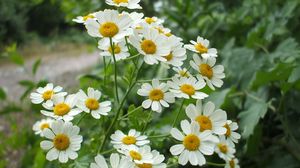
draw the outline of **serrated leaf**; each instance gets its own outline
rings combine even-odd
[[[35,75],[41,63],[41,58],[40,58],[36,60],[33,65],[32,69],[32,73]]]
[[[253,134],[254,129],[258,123],[260,119],[264,117],[268,109],[268,104],[264,102],[260,102],[256,101],[256,102],[251,104],[246,110],[241,112],[238,116],[239,119],[240,117],[240,128],[243,130],[242,135],[244,138],[248,138],[249,136]]]
[[[225,98],[231,89],[229,88],[219,91],[211,93],[207,99],[209,101],[215,102],[214,103],[216,107],[216,108],[220,108],[223,103],[224,103],[225,99]]]
[[[289,75],[288,81],[289,83],[293,83],[299,80],[300,78],[300,66],[297,67],[293,69],[293,72],[292,70],[290,77]]]
[[[130,113],[128,116],[130,125],[132,125],[132,127],[140,131],[147,122],[151,121],[153,116],[151,114],[150,111],[143,111],[143,108],[138,109],[133,105],[132,105],[128,108],[128,112],[133,111],[135,112]],[[151,115],[150,117],[149,119],[149,114]]]

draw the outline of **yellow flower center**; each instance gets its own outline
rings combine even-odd
[[[68,148],[70,144],[70,140],[68,136],[64,134],[58,134],[54,137],[53,141],[54,147],[58,150],[62,151],[67,149]]]
[[[229,161],[230,168],[235,168],[235,164],[234,159],[233,159]]]
[[[225,136],[228,137],[231,135],[231,130],[228,124],[226,124],[223,126],[227,129],[226,130]]]
[[[83,20],[86,21],[89,19],[96,18],[91,14],[85,16],[84,15]]]
[[[121,52],[121,48],[117,45],[114,45],[113,50],[114,48],[114,54],[119,54]],[[112,54],[113,54],[113,51],[111,47],[109,47],[108,51]]]
[[[221,152],[226,154],[228,151],[227,145],[220,143],[217,145],[219,149]]]
[[[210,119],[206,116],[201,115],[197,117],[196,117],[195,121],[197,121],[200,127],[200,130],[201,132],[207,130],[211,130],[212,128],[212,123]]]
[[[130,155],[132,159],[137,160],[141,160],[142,158],[141,154],[135,151],[130,151],[129,154]]]
[[[190,96],[195,94],[195,89],[192,85],[188,84],[183,84],[180,88],[180,90],[184,93],[189,95]]]
[[[127,145],[131,145],[136,143],[136,138],[132,136],[125,136],[122,140],[123,143]]]
[[[150,100],[154,101],[158,101],[164,98],[164,94],[162,90],[158,89],[154,89],[151,91],[150,92],[149,96]]]
[[[164,34],[164,30],[163,29],[159,27],[155,27],[156,31],[157,29],[160,34]]]
[[[202,75],[207,77],[207,78],[211,79],[213,75],[213,69],[207,64],[203,64],[199,65],[199,70]]]
[[[100,34],[104,37],[113,37],[119,32],[119,28],[118,27],[115,23],[111,22],[106,22],[102,24],[99,29]]]
[[[198,43],[195,45],[195,49],[202,54],[205,53],[207,53],[208,49],[200,43]]]
[[[40,129],[43,130],[46,128],[50,128],[50,125],[48,123],[44,123],[40,125]]]
[[[92,98],[88,98],[85,102],[86,107],[91,110],[97,110],[98,109],[100,105],[98,101],[96,99]]]
[[[156,22],[155,21],[155,19],[149,17],[145,17],[145,21],[149,24]]]
[[[137,164],[135,165],[139,168],[152,168],[152,164],[146,163],[142,163],[144,164]]]
[[[200,139],[198,138],[199,137],[193,134],[190,134],[186,136],[185,137],[183,140],[183,144],[187,150],[188,149],[190,151],[194,151],[198,150],[198,149],[200,145]]]
[[[180,72],[179,70],[179,75],[183,77],[189,77],[189,76],[187,72],[188,71],[181,70]]]
[[[56,105],[55,105],[53,110],[55,115],[62,116],[66,114],[71,110],[69,106],[70,105],[68,105],[64,103],[60,103]]]
[[[171,53],[166,56],[163,57],[167,59],[167,61],[171,61],[173,57],[173,54]]]
[[[143,40],[141,43],[141,49],[147,54],[154,54],[156,51],[156,44],[151,40]]]
[[[168,37],[172,36],[172,33],[168,32],[170,33],[166,33],[164,34]]]
[[[47,90],[49,91],[45,91],[42,95],[42,98],[45,100],[50,100],[52,97],[54,93],[53,90]]]
[[[114,3],[119,5],[121,3],[128,3],[128,0],[113,0]]]

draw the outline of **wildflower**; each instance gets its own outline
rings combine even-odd
[[[215,90],[215,87],[220,87],[224,84],[223,83],[222,79],[225,78],[224,69],[225,68],[221,65],[215,65],[216,61],[216,59],[212,57],[202,59],[196,55],[193,56],[193,62],[191,59],[190,64],[193,69],[194,69],[199,72],[197,78],[203,78],[211,89]]]
[[[80,91],[76,94],[78,99],[77,107],[81,109],[83,111],[87,113],[91,113],[92,116],[96,119],[100,119],[101,115],[104,116],[108,115],[108,111],[109,113],[111,110],[111,102],[109,101],[98,102],[101,96],[101,92],[92,88],[89,87],[87,91],[87,95],[83,90],[78,90]]]
[[[106,2],[108,5],[120,7],[125,7],[129,9],[142,9],[142,8],[139,4],[140,0],[106,0]]]
[[[220,137],[220,142],[218,142],[215,148],[215,151],[219,156],[221,158],[228,161],[232,159],[234,157],[234,153],[237,151],[234,149],[234,146],[231,146],[226,140],[224,136]]]
[[[110,43],[108,41],[104,40],[100,40],[98,44],[98,48],[102,50],[102,53],[101,51],[100,56],[106,56],[113,57],[113,51],[116,59],[116,61],[118,61],[126,58],[131,55],[128,53],[128,49],[126,45],[125,41],[121,41],[121,42],[114,43],[113,47],[111,47]]]
[[[150,146],[146,146],[148,145],[140,147],[134,146],[123,146],[123,147],[119,152],[123,153],[125,155],[132,161],[136,164],[152,164],[153,162],[153,153],[152,155]]]
[[[52,161],[58,159],[60,163],[65,163],[70,159],[75,160],[78,156],[77,151],[81,148],[82,137],[83,136],[79,135],[80,128],[74,125],[70,122],[64,122],[61,120],[58,121],[54,121],[50,127],[43,130],[43,135],[49,140],[45,140],[40,143],[41,148],[48,151],[46,157],[47,160]]]
[[[163,63],[169,64],[173,66],[179,67],[183,65],[183,61],[187,58],[186,55],[186,51],[184,47],[183,49],[183,43],[180,42],[176,36],[172,36],[168,38],[168,42],[171,46],[171,52],[164,56],[164,57],[166,60],[167,61]]]
[[[175,74],[175,77],[188,77],[192,76],[190,72],[185,68],[177,67],[173,67],[173,70],[178,73]]]
[[[192,77],[186,78],[188,77],[178,77],[180,78],[174,77],[173,76],[172,81],[168,81],[167,83],[170,88],[169,90],[173,93],[175,97],[189,99],[190,97],[196,99],[203,99],[207,97],[209,96],[199,90],[205,87],[205,83],[203,79],[198,81],[196,78]]]
[[[227,120],[226,124],[223,126],[226,128],[226,132],[224,136],[226,137],[227,141],[231,146],[235,146],[234,142],[235,143],[238,143],[238,141],[241,137],[241,135],[239,133],[235,132],[238,128],[238,126],[236,122],[232,122],[231,120]]]
[[[198,123],[200,128],[200,132],[202,132],[206,130],[209,130],[218,135],[224,135],[226,132],[226,128],[223,127],[225,124],[227,120],[227,116],[226,112],[220,109],[215,109],[215,105],[211,102],[206,103],[202,109],[202,104],[201,100],[196,101],[196,106],[193,104],[189,104],[186,109],[186,113],[189,118],[193,121],[197,122]]]
[[[95,19],[95,13],[90,13],[92,14],[89,14],[85,16],[78,16],[74,19],[72,19],[73,22],[80,23],[84,23],[89,19]]]
[[[54,107],[50,102],[49,104],[45,103],[44,106],[47,110],[52,110],[50,111],[41,110],[41,113],[46,116],[59,120],[63,119],[65,121],[71,121],[74,117],[76,115],[83,111],[79,110],[81,109],[75,108],[75,106],[77,102],[76,95],[75,94],[69,95],[66,98],[62,97],[56,97],[53,99]]]
[[[190,42],[193,44],[188,44],[184,46],[187,48],[187,49],[197,53],[202,54],[200,55],[204,58],[214,57],[217,57],[217,50],[214,48],[209,48],[209,42],[208,40],[203,38],[199,36],[197,38],[197,42],[196,42],[192,40]]]
[[[122,148],[124,146],[134,145],[137,146],[142,146],[150,143],[149,139],[148,141],[146,135],[140,135],[142,134],[134,129],[130,129],[132,130],[129,130],[128,135],[125,135],[122,131],[118,130],[113,134],[111,135],[111,139],[112,139],[111,143],[115,145],[113,146],[118,149],[118,148]]]
[[[39,121],[36,122],[33,126],[33,130],[34,130],[36,135],[40,135],[41,137],[45,136],[43,134],[43,130],[46,128],[50,128],[51,125],[54,120],[49,118],[47,119],[43,119]]]
[[[215,145],[219,140],[216,136],[212,135],[212,132],[207,130],[202,132],[199,132],[199,125],[195,122],[191,122],[190,124],[187,120],[183,120],[181,123],[181,128],[184,134],[183,134],[176,128],[172,128],[171,130],[171,134],[176,140],[183,141],[181,142],[183,143],[172,146],[170,149],[171,154],[176,156],[179,155],[179,158],[178,163],[181,165],[186,165],[188,161],[189,162],[193,165],[198,165],[200,166],[205,164],[206,162],[204,155],[212,155],[214,151]]]
[[[239,164],[237,163],[239,163],[238,159],[234,158],[229,161],[226,161],[226,163],[225,168],[240,168]]]
[[[168,92],[168,87],[166,83],[161,83],[161,85],[157,79],[153,79],[152,81],[152,85],[148,83],[144,83],[141,88],[137,91],[138,94],[142,96],[146,96],[149,98],[142,103],[143,108],[147,109],[151,107],[152,110],[160,113],[162,110],[162,106],[166,107],[170,107],[168,103],[174,103],[175,101],[174,95],[172,93]]]
[[[91,163],[90,168],[123,168],[132,168],[134,167],[134,163],[129,160],[128,158],[124,157],[124,156],[120,158],[119,154],[115,153],[114,153],[110,155],[110,165],[108,165],[104,157],[103,156],[98,154],[94,159],[95,161],[95,163]]]

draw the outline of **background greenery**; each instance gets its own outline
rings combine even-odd
[[[300,0],[238,0],[234,1],[204,0],[142,0],[143,11],[146,16],[158,16],[166,19],[165,26],[171,28],[174,34],[183,38],[185,43],[201,35],[210,40],[212,45],[219,50],[219,62],[225,66],[226,77],[223,88],[212,93],[209,99],[214,101],[217,105],[227,111],[229,118],[238,122],[240,126],[240,132],[243,137],[237,147],[237,156],[240,160],[241,167],[297,168],[300,164],[300,131],[298,122],[300,117],[299,103],[300,99],[300,46]],[[0,0],[0,42],[3,55],[22,66],[23,62],[18,54],[15,42],[24,46],[32,36],[49,40],[70,36],[71,41],[76,42],[76,37],[87,37],[83,42],[93,42],[86,35],[82,27],[71,23],[71,19],[78,15],[84,15],[96,10],[107,8],[101,0],[63,0]],[[5,145],[0,145],[0,158],[10,155],[12,150],[21,151],[19,167],[52,167],[57,164],[46,162],[44,154],[39,147],[40,138],[34,135],[30,127],[18,131],[18,121],[12,117],[14,111],[22,111],[36,118],[42,117],[38,112],[40,106],[22,107],[17,107],[5,102],[6,93],[0,88],[0,98],[5,106],[1,111],[1,116],[9,119],[13,133],[7,136],[4,131],[0,133],[0,138]],[[85,118],[80,126],[85,140],[79,159],[70,165],[70,167],[85,167],[92,158],[98,141],[102,139],[100,125],[104,128],[108,126],[107,119],[102,119],[98,122],[87,122],[92,118]],[[99,88],[107,95],[111,96],[108,86],[102,83],[103,72],[100,64],[94,71],[79,78],[80,87],[84,88],[91,86]],[[171,109],[159,117],[153,116],[154,127],[147,133],[154,134],[164,134],[168,124],[172,123],[175,110]],[[137,110],[129,116],[129,121],[121,121],[119,127],[125,131],[129,127],[138,127],[145,123],[145,113],[141,110]],[[164,78],[171,72],[166,72],[161,66],[155,66],[156,71],[147,71],[148,67],[143,69],[144,79],[150,79],[154,75]],[[155,138],[153,147],[159,150],[169,157],[168,147],[164,144],[172,143],[172,139]],[[27,93],[45,82],[42,78],[40,82],[25,81],[19,83],[28,89],[23,98],[27,98]],[[126,103],[124,113],[136,108],[130,104],[141,104],[141,102],[134,93]],[[15,160],[0,159],[0,168]],[[123,64],[125,74],[131,72],[132,66]],[[120,87],[126,87],[126,75],[124,79],[118,79],[123,83]],[[35,72],[39,65],[37,60],[32,72]],[[223,162],[214,157],[213,162]],[[107,73],[112,74],[112,66]],[[110,77],[107,82],[113,82]],[[89,137],[95,137],[95,139],[86,139]],[[176,104],[172,107],[176,110]],[[186,118],[183,114],[180,118]]]

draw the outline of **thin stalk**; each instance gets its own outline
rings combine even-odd
[[[174,128],[176,126],[177,122],[178,119],[183,107],[185,100],[186,99],[183,99],[180,107],[178,112],[177,113],[175,120],[173,122],[172,127]]]
[[[88,114],[84,112],[84,113],[81,117],[77,122],[76,125],[80,125],[79,124],[82,120],[82,119]]]
[[[131,114],[138,110],[142,108],[142,106],[138,106],[138,107],[131,111],[130,111],[126,114],[119,118],[118,120],[122,120]]]
[[[142,131],[144,133],[147,128],[149,123],[151,122],[149,121],[151,116],[153,112],[152,110],[151,110],[148,115],[147,120]]]
[[[210,162],[206,162],[207,165],[215,166],[220,167],[224,167],[226,165],[223,163],[218,163]]]
[[[148,136],[149,139],[154,138],[152,139],[157,138],[162,138],[167,137],[171,134],[166,134],[162,135],[158,135]]]
[[[114,44],[112,40],[112,38],[110,38],[110,45],[112,52],[113,59],[114,63],[114,76],[115,88],[115,92],[117,103],[121,102],[119,100],[118,90],[117,77],[117,62],[115,57]]]
[[[104,87],[106,84],[107,70],[107,69],[105,56],[104,58],[103,56],[104,71]]]

